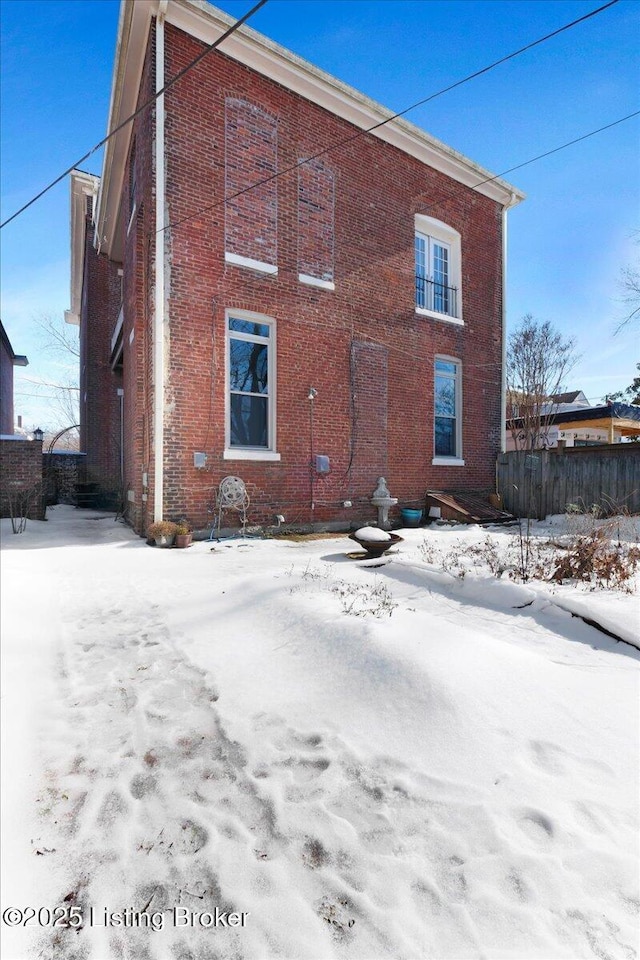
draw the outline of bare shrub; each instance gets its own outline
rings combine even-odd
[[[579,534],[574,536],[563,553],[555,558],[555,566],[549,579],[561,583],[567,580],[586,582],[592,582],[595,586],[603,588],[632,589],[630,584],[640,561],[640,549],[635,546],[629,546],[620,542],[615,543],[609,538],[607,527],[600,527],[587,534]]]
[[[6,493],[6,499],[8,506],[13,534],[21,534],[26,530],[27,518],[39,515],[42,511],[42,483],[36,483],[35,485],[10,489]]]
[[[343,613],[354,616],[364,616],[371,615],[377,618],[392,615],[393,611],[398,605],[394,600],[389,588],[380,581],[376,581],[373,586],[362,587],[339,580],[331,589],[340,598]]]

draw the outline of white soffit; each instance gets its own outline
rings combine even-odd
[[[245,25],[225,41],[220,51],[358,127],[365,130],[393,115],[391,111]],[[420,161],[469,187],[474,187],[482,181],[491,178],[491,182],[478,185],[478,192],[502,204],[514,205],[524,199],[523,193],[505,181],[493,178],[493,174],[401,117],[373,131],[372,135],[389,143]],[[167,21],[205,43],[210,45],[236,21],[204,0],[170,0],[167,11]]]
[[[108,131],[113,130],[136,110],[149,29],[152,16],[158,13],[159,0],[123,0],[120,13],[108,124]],[[105,146],[102,174],[102,189],[99,196],[96,217],[96,246],[110,255],[112,259],[121,260],[121,252],[113,247],[119,242],[121,234],[119,228],[120,202],[133,125],[128,125],[117,135],[111,138]]]
[[[136,110],[140,82],[151,18],[163,10],[167,22],[206,44],[214,42],[236,21],[204,0],[122,0],[115,61],[108,129],[113,129]],[[361,129],[367,129],[393,115],[389,110],[245,25],[227,39],[220,47],[221,52]],[[438,140],[402,118],[397,118],[374,130],[371,134],[446,175],[505,206],[512,206],[524,199],[523,193]],[[96,222],[96,244],[114,259],[118,259],[120,201],[131,135],[131,124],[106,144]]]
[[[71,244],[70,309],[65,312],[65,322],[79,326],[82,298],[82,290],[84,262],[86,212],[86,205],[87,197],[93,197],[94,205],[100,184],[100,177],[77,170],[71,172],[71,189],[70,232]]]

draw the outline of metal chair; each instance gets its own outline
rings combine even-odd
[[[250,502],[244,481],[236,476],[227,476],[221,481],[216,494],[217,521],[211,532],[210,539],[214,539],[214,531],[217,527],[217,539],[220,539],[222,516],[224,511],[232,510],[241,515],[242,537],[245,537],[247,518],[247,512]]]

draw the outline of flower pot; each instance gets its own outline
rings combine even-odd
[[[157,547],[172,547],[174,540],[174,535],[161,535],[155,538],[155,543]]]
[[[178,548],[185,548],[191,545],[192,541],[192,533],[190,532],[186,534],[176,534],[175,539],[175,546]]]
[[[418,527],[421,523],[423,514],[422,510],[406,508],[402,508],[401,513],[403,526],[408,527]]]

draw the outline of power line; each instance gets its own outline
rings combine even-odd
[[[256,188],[288,174],[338,148],[354,141],[405,115],[411,111],[494,69],[498,66],[518,56],[593,17],[619,2],[619,0],[610,0],[606,4],[574,20],[463,78],[420,100],[368,128],[362,129],[351,135],[336,142],[312,155],[260,180],[253,184],[205,207],[199,207],[197,211],[162,227],[158,232],[162,232],[176,227],[192,219],[218,207]]]
[[[495,176],[479,182],[478,184],[474,185],[474,189],[481,185],[492,181],[524,167],[560,151],[568,147],[585,140],[601,132],[640,115],[640,110],[638,110],[574,139],[512,167]]]
[[[86,153],[8,218],[0,224],[0,230],[21,214],[91,156],[121,130],[151,105],[183,76],[194,67],[206,56],[215,49],[266,4],[269,0],[259,0],[259,2],[241,18],[234,23],[222,36],[208,46],[192,61],[181,70],[148,100],[133,113],[112,130]]]

